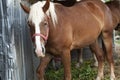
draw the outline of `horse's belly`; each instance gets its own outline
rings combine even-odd
[[[94,27],[96,28],[91,28],[87,30],[88,29],[84,30],[83,30],[75,34],[74,35],[74,39],[71,46],[71,49],[81,48],[87,46],[91,44],[96,40],[97,40],[98,36],[100,35],[101,29],[100,27]]]

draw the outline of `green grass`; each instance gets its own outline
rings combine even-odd
[[[97,75],[97,68],[93,67],[91,67],[92,62],[93,64],[92,60],[88,60],[90,61],[84,61],[84,63],[82,64],[80,68],[75,68],[75,66],[76,62],[72,62],[71,66],[72,80],[95,80]],[[64,76],[64,71],[63,73],[64,69],[63,71],[63,66],[62,64],[59,70],[54,70],[52,66],[51,67],[51,63],[49,67],[48,65],[48,69],[47,67],[45,75],[45,80],[63,80]],[[109,78],[110,74],[105,74],[105,76],[103,80],[110,80],[110,76]]]
[[[115,43],[120,44],[120,40],[116,40]]]
[[[77,62],[72,62],[71,67],[72,76],[72,80],[94,80],[96,77],[97,73],[97,69],[95,68],[91,68],[90,64],[92,63],[89,61],[87,61],[83,63],[80,68],[75,68],[75,63]],[[64,69],[63,71],[63,66],[60,66],[62,67],[58,70],[54,70],[50,65],[49,67],[46,71],[45,76],[46,74],[46,79],[49,80],[63,80],[63,76],[64,74],[63,73]]]

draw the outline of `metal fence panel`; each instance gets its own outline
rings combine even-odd
[[[26,16],[24,12],[21,9],[19,4],[21,0],[0,0],[0,80],[33,80],[33,67],[32,52],[33,54],[32,45],[30,39],[29,31],[27,26],[26,23]]]

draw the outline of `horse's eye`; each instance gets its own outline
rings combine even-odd
[[[27,22],[29,26],[31,25],[29,21]]]
[[[48,24],[46,20],[44,23],[44,27],[45,26]]]

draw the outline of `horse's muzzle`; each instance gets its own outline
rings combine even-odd
[[[37,57],[45,57],[45,53],[38,49],[36,49],[35,52]]]
[[[44,45],[41,45],[41,48],[35,48],[35,52],[37,57],[44,57],[45,55],[45,51],[46,53]]]

